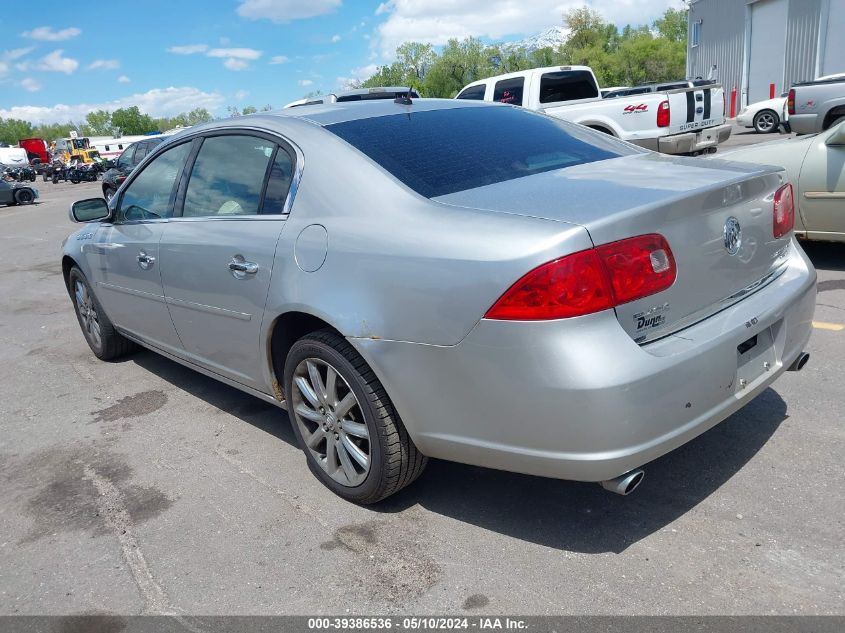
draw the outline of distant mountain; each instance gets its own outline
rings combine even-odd
[[[501,44],[502,49],[513,50],[521,48],[531,52],[543,48],[556,48],[565,43],[568,37],[568,29],[562,26],[554,26],[535,36],[514,42],[509,42]]]

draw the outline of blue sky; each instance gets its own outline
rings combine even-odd
[[[371,74],[378,65],[391,61],[392,52],[401,41],[416,40],[442,45],[450,37],[478,36],[490,41],[517,40],[560,24],[563,10],[588,3],[618,25],[650,22],[670,6],[681,7],[679,0],[392,0],[145,0],[138,2],[111,2],[86,11],[77,3],[43,1],[38,11],[16,10],[2,12],[0,25],[0,118],[22,118],[33,121],[81,120],[90,109],[136,105],[152,115],[169,115],[203,106],[216,115],[224,114],[227,106],[271,105],[277,108],[314,90],[330,91]]]

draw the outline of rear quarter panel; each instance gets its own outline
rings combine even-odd
[[[265,320],[268,327],[275,317],[289,311],[301,311],[318,316],[338,329],[344,336],[407,341],[437,345],[453,345],[460,341],[498,298],[516,279],[543,262],[592,246],[585,229],[564,222],[460,208],[432,202],[408,190],[364,156],[328,132],[316,128],[299,137],[305,158],[303,175],[289,219],[282,232],[276,254]],[[327,234],[325,262],[315,272],[305,272],[297,262],[313,258],[313,248],[322,248],[299,237],[311,224],[323,226]]]

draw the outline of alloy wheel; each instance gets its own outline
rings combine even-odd
[[[352,487],[360,485],[367,477],[371,464],[371,440],[359,401],[346,381],[335,368],[325,361],[317,358],[306,358],[297,365],[293,377],[290,409],[308,451],[320,467],[335,481],[343,486]]]
[[[77,279],[74,284],[74,291],[76,302],[76,308],[81,320],[84,332],[94,345],[99,348],[102,344],[101,333],[99,319],[93,300],[85,284]]]
[[[764,112],[758,115],[757,120],[756,126],[758,131],[764,133],[770,132],[776,126],[775,117],[772,113]]]

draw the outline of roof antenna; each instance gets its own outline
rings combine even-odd
[[[413,105],[410,90],[406,93],[399,95],[394,99],[394,103],[402,105]]]

